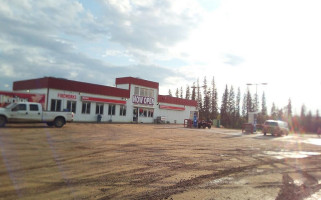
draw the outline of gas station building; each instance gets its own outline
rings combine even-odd
[[[165,95],[159,95],[159,83],[138,78],[128,77],[116,78],[116,87],[112,87],[52,77],[45,77],[36,79],[17,81],[13,83],[13,92],[44,94],[45,96],[44,109],[51,111],[70,111],[74,112],[74,121],[79,122],[94,122],[98,120],[104,122],[140,123],[153,123],[161,119],[166,122],[183,124],[185,119],[190,119],[197,110],[197,102],[193,100],[182,99]]]

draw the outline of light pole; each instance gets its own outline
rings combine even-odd
[[[248,83],[245,85],[250,86],[254,85],[256,86],[255,101],[255,110],[252,117],[251,117],[253,120],[253,127],[255,133],[256,131],[257,118],[258,108],[258,100],[257,89],[258,85],[267,85],[267,83]]]
[[[257,110],[258,108],[258,104],[257,106],[258,102],[257,89],[258,85],[267,85],[267,83],[248,83],[245,85],[250,86],[255,85],[256,87],[256,94],[255,92],[256,96],[256,103],[255,101],[256,105],[256,110],[254,111],[259,111]]]

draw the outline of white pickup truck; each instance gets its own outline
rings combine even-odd
[[[69,122],[73,120],[73,112],[61,112],[47,111],[43,111],[41,104],[37,103],[29,102],[20,102],[18,103],[14,103],[10,104],[4,108],[0,108],[0,127],[4,127],[6,123],[47,123],[48,126],[54,126],[60,128],[64,126],[66,122]]]

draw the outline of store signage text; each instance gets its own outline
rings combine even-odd
[[[68,94],[64,94],[58,93],[58,97],[60,98],[71,99],[75,99],[78,97],[76,95]]]
[[[142,104],[150,105],[154,105],[154,98],[150,97],[139,96],[133,95],[133,99],[132,101],[133,103]]]

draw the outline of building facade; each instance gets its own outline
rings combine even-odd
[[[128,77],[116,78],[116,87],[112,87],[70,80],[51,77],[45,77],[43,78],[19,81],[13,82],[13,88],[14,92],[23,92],[45,94],[45,98],[44,109],[52,111],[70,111],[74,112],[74,121],[83,122],[93,122],[99,119],[103,122],[144,123],[154,123],[156,119],[161,117],[162,119],[171,123],[184,123],[184,119],[190,118],[191,114],[197,111],[197,102],[195,101],[172,97],[167,95],[159,95],[159,83],[132,77]]]

